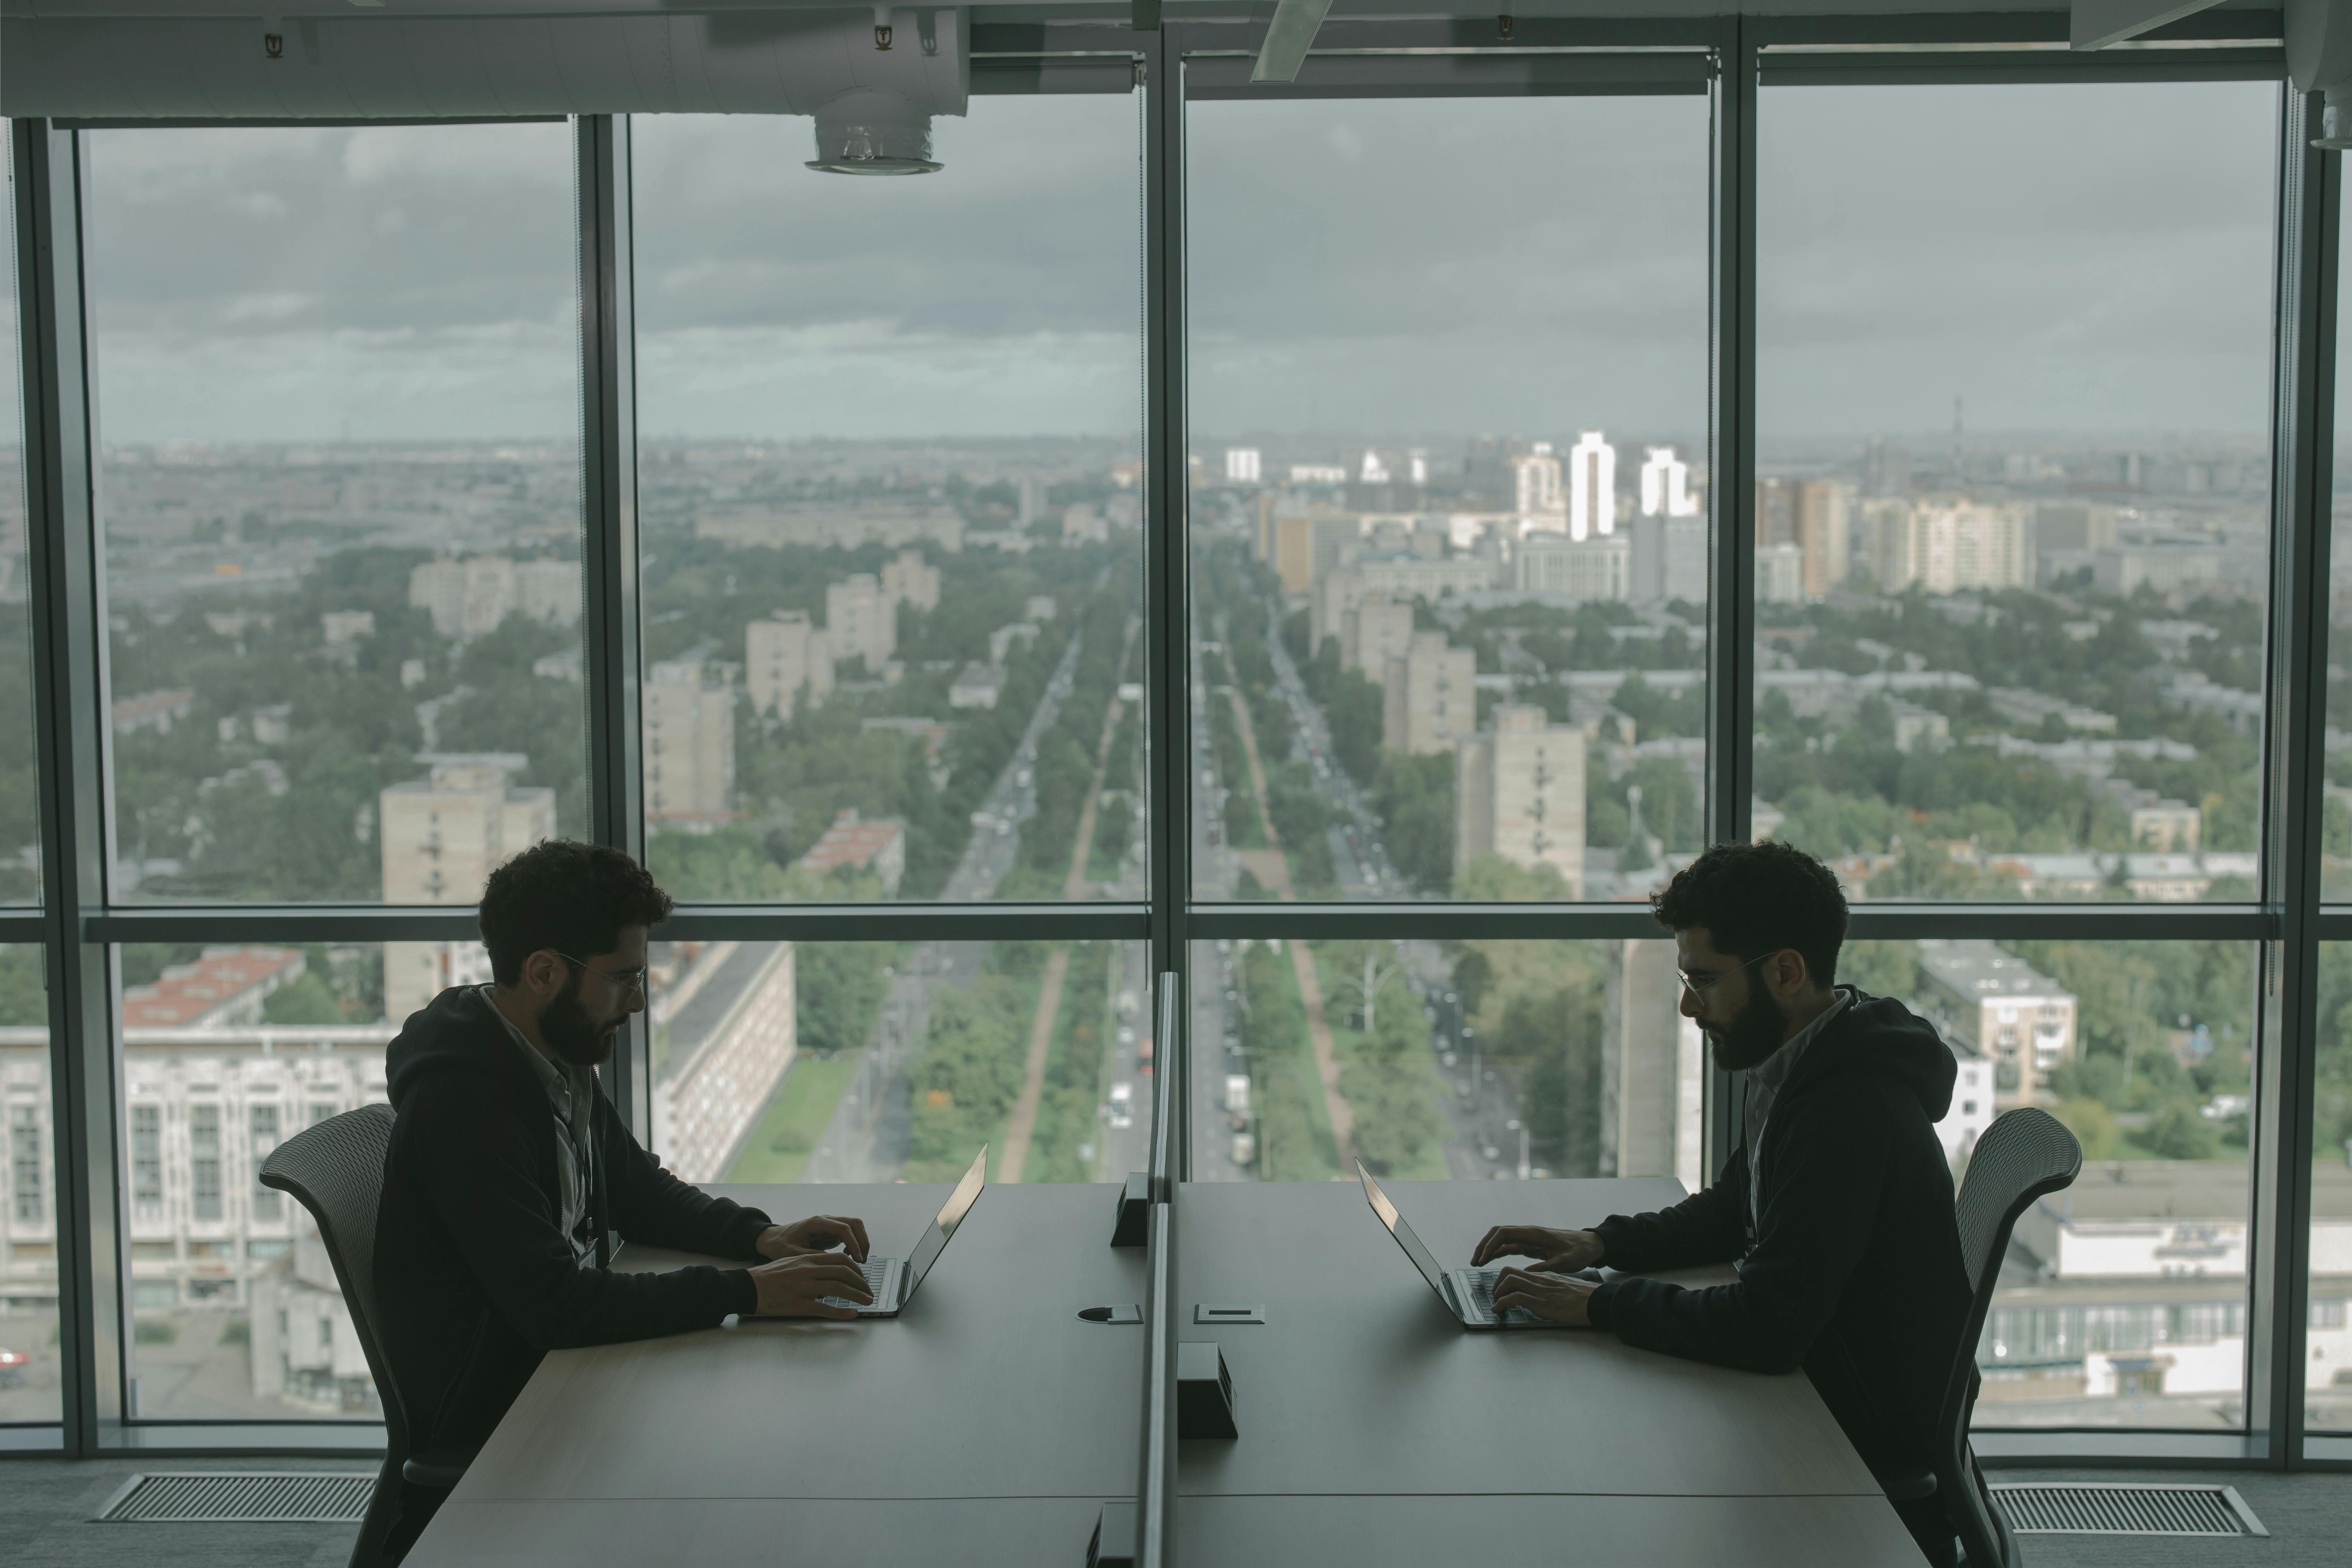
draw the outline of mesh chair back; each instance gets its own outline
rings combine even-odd
[[[267,1159],[259,1180],[265,1185],[291,1194],[312,1215],[351,1314],[385,1414],[390,1436],[398,1453],[408,1449],[408,1424],[382,1350],[373,1268],[373,1254],[385,1162],[395,1117],[392,1106],[375,1103],[333,1117],[279,1144]]]

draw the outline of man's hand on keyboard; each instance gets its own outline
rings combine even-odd
[[[857,1317],[855,1308],[827,1305],[824,1298],[835,1298],[867,1305],[874,1300],[860,1264],[839,1251],[805,1252],[752,1268],[749,1272],[758,1291],[758,1314],[766,1317],[817,1317],[846,1320]]]
[[[790,1225],[767,1226],[755,1240],[755,1247],[762,1258],[785,1258],[841,1247],[853,1260],[863,1264],[868,1255],[868,1242],[863,1221],[855,1217],[814,1215]]]
[[[1486,1233],[1472,1254],[1472,1267],[1477,1268],[1501,1258],[1522,1256],[1544,1259],[1534,1268],[1546,1272],[1569,1273],[1601,1263],[1605,1246],[1597,1233],[1587,1230],[1565,1230],[1526,1225],[1496,1226]]]
[[[1569,1326],[1589,1326],[1587,1302],[1599,1285],[1572,1277],[1511,1267],[1502,1269],[1493,1287],[1493,1308],[1497,1317],[1514,1308],[1523,1309],[1547,1320]]]

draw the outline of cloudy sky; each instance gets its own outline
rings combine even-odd
[[[1774,89],[1763,95],[1759,420],[1766,438],[1948,429],[1957,395],[1973,429],[2259,432],[2264,420],[2276,89],[2253,83],[2116,87]],[[1705,99],[1197,103],[1190,127],[1193,427],[1198,435],[1448,438],[1486,430],[1700,437],[1706,393],[1707,103]],[[641,417],[647,434],[763,437],[1132,432],[1139,416],[1138,103],[1105,97],[975,98],[970,117],[935,122],[939,175],[867,182],[808,173],[810,122],[793,118],[640,119],[635,132]],[[573,423],[572,193],[564,126],[96,132],[90,236],[104,431],[116,441],[570,436]]]

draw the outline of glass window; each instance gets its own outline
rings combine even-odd
[[[1701,1105],[1704,1063],[1700,1033],[1679,1016],[1671,938],[1607,942],[1221,942],[1192,944],[1195,1180],[1322,1181],[1351,1174],[1356,1158],[1379,1175],[1411,1179],[1536,1179],[1571,1176],[1671,1176],[1694,1190],[1704,1184]]]
[[[2352,1430],[2352,1331],[2347,1331],[2347,1303],[2352,1303],[2352,944],[2326,943],[2320,945],[2313,1166],[2313,1208],[2307,1341],[2306,1424],[2314,1429]]]
[[[1977,1426],[2114,1426],[2235,1429],[2244,1425],[2252,1022],[2257,951],[2253,944],[2220,942],[1922,941],[1849,943],[1839,976],[1874,994],[1897,996],[1936,1026],[1960,1062],[1951,1111],[1938,1129],[1959,1176],[1976,1139],[1999,1113],[2038,1103],[2066,1123],[2083,1143],[2085,1168],[2073,1187],[2039,1202],[2018,1220],[1977,1357],[1985,1380],[1974,1416]]]
[[[30,653],[28,520],[21,387],[22,361],[15,266],[13,160],[1,189],[8,197],[8,213],[0,218],[0,238],[8,252],[0,261],[0,316],[10,362],[0,374],[0,904],[38,903],[39,838]]]
[[[1708,101],[1697,96],[1195,102],[1187,108],[1194,756],[1194,894],[1206,899],[1610,899],[1639,896],[1702,840],[1707,484]]]
[[[1760,108],[1755,835],[1783,837],[1833,861],[1855,898],[2248,900],[2255,889],[2269,526],[2267,439],[2278,87],[2259,83],[1773,88]]]
[[[54,1145],[48,1068],[49,1037],[41,949],[36,946],[0,945],[0,1128],[5,1128],[7,1193],[0,1205],[0,1423],[57,1421],[61,1414]]]
[[[681,897],[730,900],[1053,900],[1142,896],[1139,175],[1136,100],[1104,94],[981,98],[934,128],[940,173],[893,181],[838,177],[805,170],[807,122],[770,117],[639,117],[634,145],[645,667],[643,780],[652,868]]]
[[[384,1049],[398,1027],[383,1013],[386,947],[373,944],[285,946],[249,943],[199,946],[131,945],[118,950],[126,1143],[133,1415],[148,1419],[381,1418],[356,1336],[327,1328],[346,1310],[308,1212],[257,1180],[268,1155],[289,1131],[290,1106],[308,1106],[311,1122],[385,1099]]]
[[[1153,1060],[1149,963],[1144,944],[1111,942],[841,943],[656,942],[652,955],[653,1145],[667,1167],[687,1181],[743,1183],[953,1181],[984,1143],[992,1182],[1114,1182],[1148,1164]]]
[[[116,900],[473,901],[490,866],[530,842],[585,826],[572,163],[562,124],[91,132],[87,245],[100,416]]]

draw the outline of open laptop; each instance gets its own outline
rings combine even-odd
[[[1472,1329],[1558,1328],[1563,1326],[1518,1307],[1496,1315],[1492,1303],[1493,1285],[1501,1269],[1460,1268],[1450,1270],[1443,1268],[1359,1160],[1356,1168],[1373,1212],[1435,1292],[1464,1326]]]
[[[863,1267],[874,1303],[865,1306],[843,1298],[821,1298],[824,1305],[856,1308],[861,1318],[895,1318],[909,1300],[984,1188],[987,1147],[983,1146],[908,1258],[869,1257]]]

